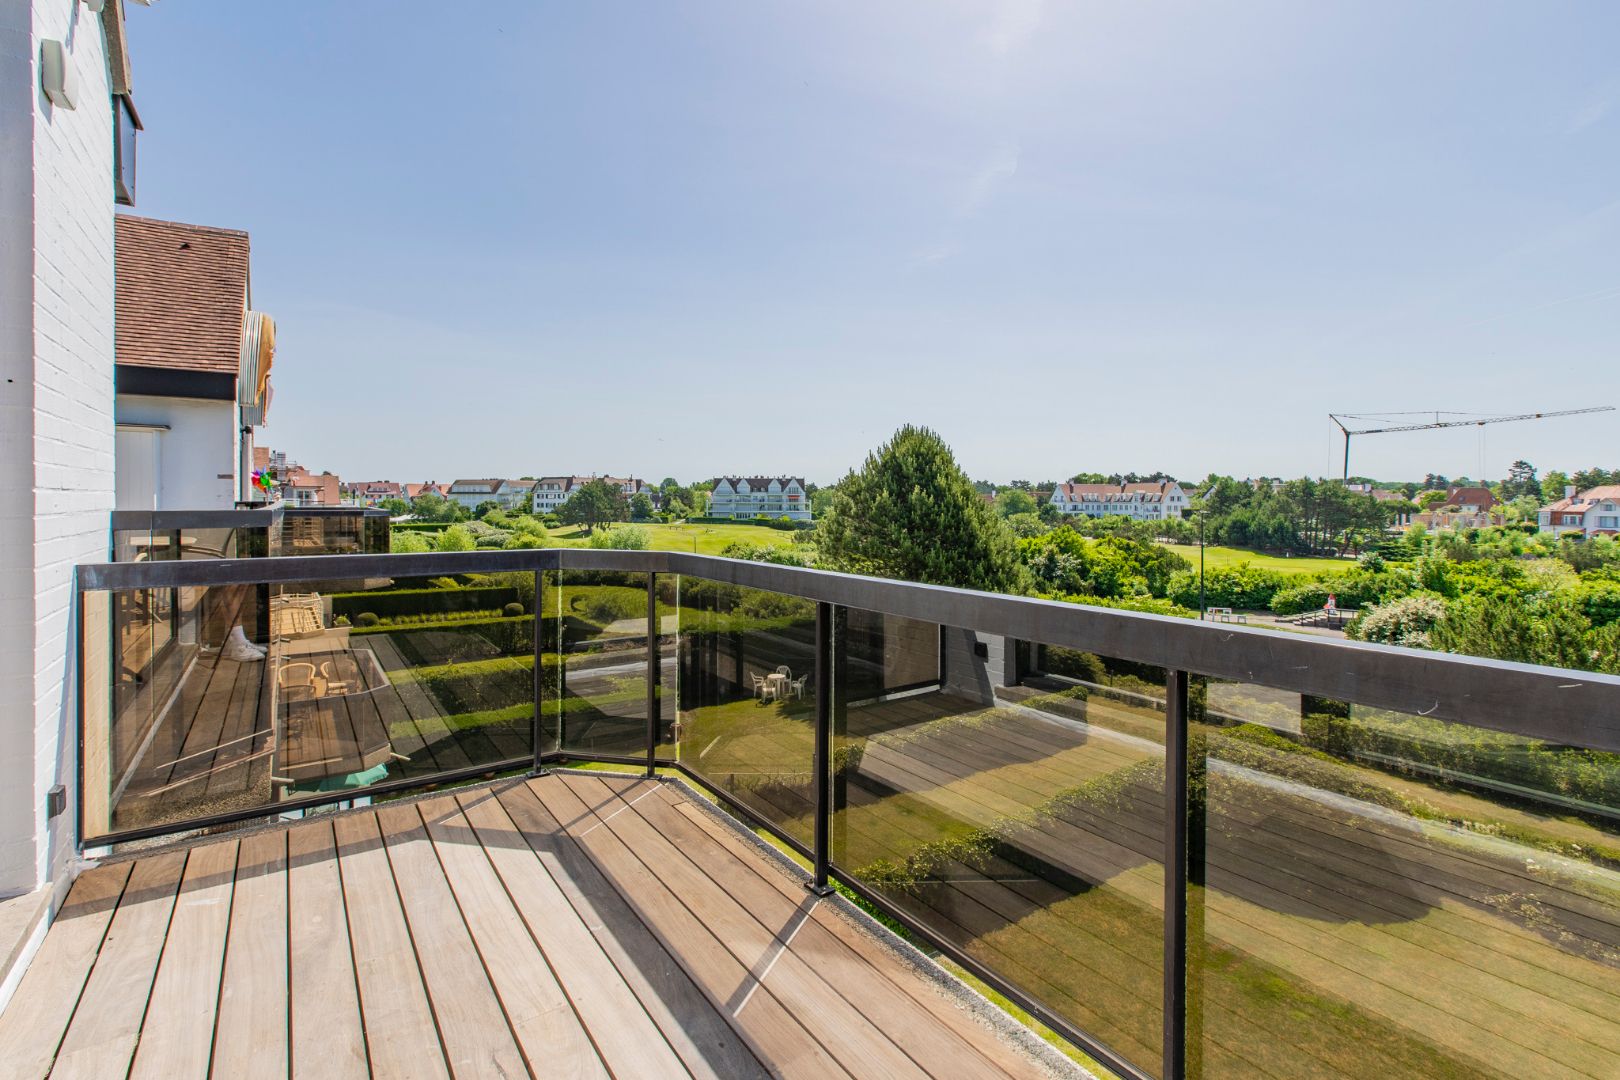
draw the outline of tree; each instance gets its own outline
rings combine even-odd
[[[394,517],[408,515],[411,511],[411,505],[402,498],[392,497],[380,500],[379,507]]]
[[[1106,484],[1110,480],[1103,474],[1095,472],[1082,472],[1071,476],[1069,482],[1077,484]]]
[[[1011,488],[996,497],[996,510],[1003,517],[1010,517],[1016,514],[1035,514],[1038,509],[1036,501],[1026,490]]]
[[[476,546],[476,541],[473,535],[465,526],[458,524],[450,527],[439,534],[436,544],[437,550],[443,552],[452,552],[473,550]]]
[[[1437,505],[1445,503],[1446,495],[1445,491],[1428,490],[1421,493],[1417,500],[1417,504],[1421,509],[1426,511]]]
[[[1540,483],[1540,492],[1542,500],[1549,503],[1563,498],[1565,494],[1565,488],[1571,484],[1568,474],[1560,470],[1552,470],[1545,474]]]
[[[493,500],[485,500],[477,504],[473,512],[475,517],[481,520],[493,512],[497,512],[501,509],[499,503]]]
[[[629,507],[622,491],[600,479],[593,479],[578,488],[558,510],[558,518],[563,524],[582,525],[587,534],[610,522],[626,520],[629,515]]]
[[[643,492],[639,492],[631,498],[629,505],[631,519],[637,521],[648,521],[654,516],[654,507],[648,495]]]
[[[810,504],[813,517],[820,518],[826,514],[831,505],[835,488],[820,488],[814,492],[810,493]]]
[[[1023,580],[1012,533],[977,492],[942,439],[928,428],[907,425],[869,456],[859,472],[851,471],[837,486],[818,530],[818,546],[823,558],[837,569],[927,583],[1005,592],[1019,592]]]
[[[1521,459],[1514,462],[1509,468],[1507,477],[1500,486],[1501,498],[1505,501],[1510,501],[1522,495],[1540,493],[1540,484],[1537,479],[1535,466]]]
[[[429,493],[420,495],[411,501],[410,510],[413,516],[421,520],[435,522],[456,520],[461,508],[455,503],[441,495]]]
[[[1422,486],[1425,490],[1442,489],[1449,488],[1450,482],[1447,477],[1441,474],[1430,473],[1425,475]]]

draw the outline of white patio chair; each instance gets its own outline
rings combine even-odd
[[[791,692],[794,698],[801,699],[804,697],[805,689],[808,678],[808,673],[790,681]]]

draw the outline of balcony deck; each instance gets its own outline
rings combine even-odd
[[[829,902],[812,897],[790,872],[678,785],[591,774],[553,773],[255,831],[98,866],[81,874],[0,1023],[0,1059],[12,1076],[387,1076],[885,1076],[1049,1076],[1053,1063],[1032,1057],[966,1008],[966,996],[945,988]]]

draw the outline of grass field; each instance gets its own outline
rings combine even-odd
[[[1308,574],[1326,571],[1341,571],[1356,565],[1353,559],[1306,557],[1284,557],[1259,553],[1239,548],[1210,545],[1204,549],[1206,570],[1226,568],[1246,562],[1257,568],[1277,571],[1286,574]],[[1165,545],[1187,559],[1196,570],[1199,562],[1199,547],[1195,544],[1171,544]]]
[[[645,529],[649,533],[651,550],[684,551],[715,555],[733,542],[746,542],[761,546],[787,546],[791,544],[793,534],[785,530],[747,524],[638,524],[634,527]],[[583,529],[567,525],[549,531],[553,542],[566,546],[585,546],[587,542]]]

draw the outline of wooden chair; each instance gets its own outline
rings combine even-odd
[[[314,664],[306,662],[296,662],[283,665],[277,672],[277,684],[279,688],[285,690],[295,687],[313,687],[316,668]]]

